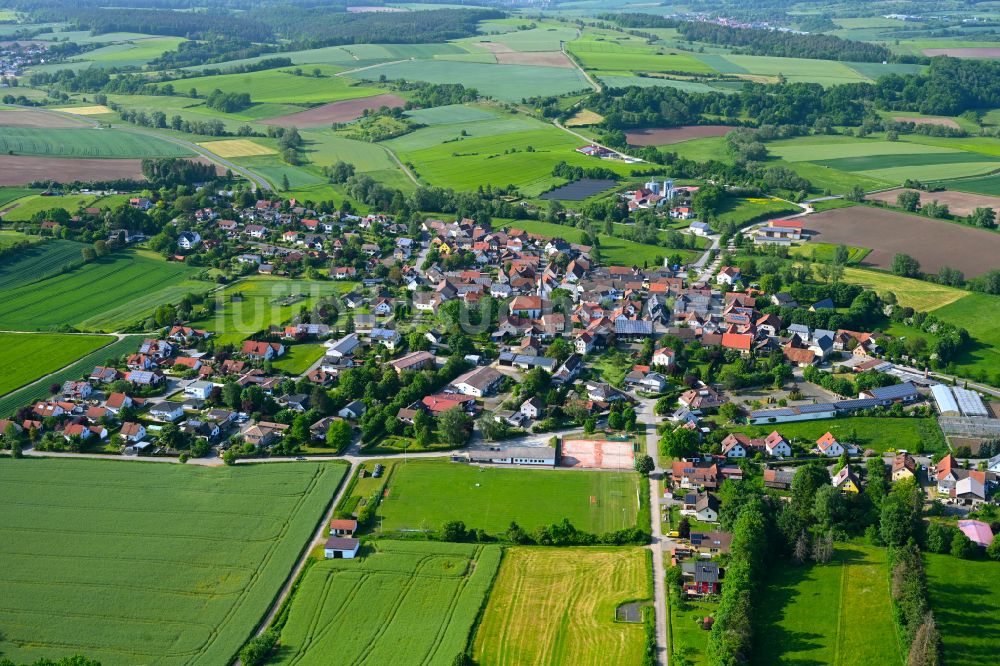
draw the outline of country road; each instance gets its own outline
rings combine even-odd
[[[660,438],[656,426],[659,419],[654,412],[655,401],[650,399],[641,399],[638,413],[639,421],[646,426],[646,445],[647,453],[655,463],[653,472],[649,476],[650,507],[652,544],[648,547],[652,550],[653,570],[653,602],[657,650],[655,662],[661,666],[669,666],[669,655],[668,620],[665,580],[664,553],[664,540],[661,528],[659,483],[666,471],[660,466],[658,450]]]

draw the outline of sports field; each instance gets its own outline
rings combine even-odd
[[[348,468],[339,463],[303,463],[209,468],[166,464],[85,460],[45,459],[0,464],[0,502],[11,508],[0,525],[0,557],[6,565],[0,573],[0,626],[0,653],[18,662],[82,653],[109,666],[143,663],[165,664],[230,663],[278,592]]]
[[[649,564],[647,552],[637,548],[604,549],[600,548],[510,548],[506,553],[475,638],[474,657],[481,666],[533,664],[571,664],[578,666],[643,663],[645,631],[641,623],[615,623],[615,609],[624,602],[647,599],[650,593]]]
[[[480,94],[505,101],[519,102],[523,99],[537,96],[558,95],[592,89],[585,78],[576,68],[540,67],[524,65],[502,65],[482,63],[435,60],[431,61],[408,61],[382,65],[352,74],[352,76],[368,80],[379,80],[383,75],[390,80],[405,79],[411,81],[426,81],[432,83],[460,83],[467,87],[477,89]]]
[[[4,395],[17,388],[34,381],[106,345],[115,339],[108,336],[53,334],[49,335],[6,333],[0,333],[0,347],[5,351],[0,361],[0,395]]]
[[[944,662],[952,666],[977,666],[994,661],[1000,649],[1000,563],[988,560],[959,560],[952,556],[927,553],[925,560],[931,606],[942,638]]]
[[[500,547],[413,541],[367,541],[359,558],[351,560],[321,560],[311,566],[296,591],[281,636],[281,650],[275,663],[324,666],[333,662],[347,664],[419,664],[452,666],[456,656],[464,651],[472,627],[502,559]]]
[[[310,307],[323,297],[339,293],[346,293],[356,286],[356,282],[318,282],[306,280],[294,280],[257,276],[241,281],[221,292],[217,292],[216,312],[212,317],[189,323],[193,327],[205,328],[215,333],[218,344],[239,343],[249,335],[275,324],[284,323],[304,307]]]
[[[631,472],[624,473],[492,468],[456,464],[443,460],[419,460],[396,466],[389,481],[388,494],[378,509],[383,533],[412,530],[439,530],[446,521],[461,520],[470,528],[478,528],[494,534],[506,531],[512,520],[528,531],[567,519],[578,529],[598,534],[635,526],[638,509],[638,476]]]
[[[8,417],[19,408],[50,396],[49,388],[52,383],[60,384],[69,380],[80,380],[86,378],[96,365],[109,365],[108,360],[118,361],[125,355],[136,352],[144,335],[130,335],[85,356],[71,365],[48,376],[45,381],[29,385],[11,392],[0,399],[0,418]]]
[[[315,103],[336,101],[371,96],[385,92],[378,89],[357,85],[349,78],[335,76],[342,68],[325,65],[313,65],[302,68],[303,75],[294,75],[294,68],[279,68],[239,74],[225,74],[187,79],[174,83],[175,90],[187,92],[194,87],[202,98],[217,89],[225,93],[249,93],[253,102]],[[320,77],[313,76],[313,69],[320,69]]]
[[[181,157],[194,155],[191,151],[179,145],[148,135],[113,129],[81,128],[43,128],[7,127],[0,134],[0,153],[18,155],[40,155],[76,157],[131,158],[156,157]]]
[[[155,296],[159,291],[181,283],[198,270],[181,263],[168,262],[149,252],[131,250],[115,254],[66,271],[67,264],[82,262],[80,251],[82,245],[67,241],[48,242],[31,249],[14,259],[0,263],[0,286],[5,296],[0,303],[0,327],[12,330],[50,330],[65,325],[80,325],[86,321],[90,330],[114,330],[123,320],[118,317],[104,318],[105,312],[121,312],[124,305],[131,308],[127,323],[149,316],[156,305],[162,303]]]
[[[759,626],[753,652],[755,664],[808,664],[889,666],[902,664],[904,651],[898,640],[892,614],[889,589],[889,575],[885,549],[857,544],[838,544],[832,563],[825,565],[796,565],[780,561],[770,568],[770,574],[758,605]]]
[[[782,423],[766,426],[734,426],[731,430],[747,433],[754,437],[765,436],[775,430],[790,440],[795,440],[809,448],[826,432],[832,433],[839,441],[855,444],[863,450],[869,448],[881,452],[892,449],[904,449],[913,452],[932,452],[944,449],[945,441],[935,418],[886,418],[845,417],[803,422]]]

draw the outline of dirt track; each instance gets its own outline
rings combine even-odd
[[[826,211],[803,218],[806,231],[814,241],[871,248],[871,252],[861,264],[889,270],[895,253],[909,254],[919,261],[924,272],[935,273],[944,265],[963,271],[967,277],[974,277],[1000,267],[1000,233],[929,218],[865,206],[857,206]]]

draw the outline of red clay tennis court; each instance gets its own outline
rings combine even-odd
[[[583,440],[564,440],[561,450],[561,466],[600,469],[632,470],[634,465],[634,456],[633,443],[629,441]]]

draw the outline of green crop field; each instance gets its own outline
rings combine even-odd
[[[30,236],[20,232],[9,230],[2,230],[0,233],[0,249],[7,248],[15,244],[25,242],[32,244],[40,243],[43,239],[37,236]]]
[[[649,555],[640,548],[511,548],[506,553],[475,637],[474,652],[476,663],[485,666],[531,664],[572,664],[576,666],[602,666],[606,664],[639,664],[643,662],[645,631],[643,624],[615,622],[616,607],[626,602],[647,599],[651,592]]]
[[[2,187],[0,190],[0,210],[7,207],[10,203],[22,198],[29,196],[38,192],[38,190],[28,189],[30,188],[7,187]]]
[[[8,416],[19,408],[50,396],[49,388],[52,383],[60,384],[66,381],[85,379],[96,365],[107,365],[110,359],[117,361],[124,355],[136,352],[144,336],[134,335],[124,337],[116,342],[91,353],[69,366],[50,375],[46,381],[30,385],[14,391],[0,399],[0,417]]]
[[[157,37],[110,45],[76,56],[71,60],[89,62],[101,67],[139,67],[158,57],[167,51],[176,50],[180,44],[188,40],[180,37]]]
[[[987,560],[960,560],[950,555],[926,554],[925,559],[930,601],[937,625],[942,637],[944,662],[952,666],[976,666],[993,662],[1000,649],[1000,563]]]
[[[878,452],[903,449],[913,452],[936,452],[944,449],[945,441],[935,418],[887,418],[843,417],[831,419],[750,426],[738,426],[729,428],[733,431],[747,433],[753,436],[765,436],[775,430],[791,441],[796,441],[810,449],[825,432],[831,432],[839,441],[857,445],[862,450],[870,448]]]
[[[679,254],[686,263],[694,261],[700,254],[691,250],[670,248],[666,246],[646,245],[600,233],[602,260],[607,265],[655,264],[658,257],[662,259],[674,254]],[[583,231],[574,227],[532,220],[503,220],[502,225],[524,229],[531,233],[553,237],[560,237],[572,243],[580,243]],[[499,226],[502,222],[495,220],[494,225]]]
[[[443,151],[465,153],[466,141],[472,139],[533,131],[544,132],[551,132],[552,126],[525,116],[511,116],[499,117],[491,115],[488,119],[469,121],[460,120],[452,123],[438,122],[388,141],[384,143],[398,154],[438,147]],[[575,140],[569,135],[565,135],[567,147],[579,145],[579,139]],[[495,147],[506,147],[506,142],[499,138],[495,143]],[[478,108],[469,110],[479,112]]]
[[[131,307],[128,323],[149,316],[159,301],[154,293],[182,282],[197,270],[184,264],[167,262],[152,253],[127,251],[67,270],[62,269],[69,263],[82,261],[78,244],[67,242],[49,242],[0,264],[0,289],[4,289],[5,298],[0,303],[0,328],[15,330],[50,330],[65,325],[80,325],[85,321],[90,322],[92,330],[111,330],[107,324],[123,322],[118,314],[109,321],[104,320],[105,311],[121,313],[124,305]],[[75,245],[75,253],[68,252]]]
[[[845,282],[862,285],[879,293],[891,292],[896,295],[898,303],[905,307],[911,307],[919,311],[931,312],[962,299],[970,297],[969,292],[956,288],[898,276],[887,273],[856,268],[846,268],[843,277]]]
[[[62,208],[73,214],[81,207],[87,207],[100,200],[97,196],[89,195],[42,196],[38,194],[29,194],[8,204],[9,211],[3,214],[3,220],[9,222],[29,221],[36,213],[57,208]]]
[[[571,42],[566,46],[569,51],[586,69],[628,72],[633,71],[701,73],[714,73],[715,69],[691,54],[673,49],[642,46],[637,44],[623,44],[585,39]]]
[[[591,87],[583,75],[574,68],[542,67],[522,65],[499,65],[482,63],[435,60],[431,61],[409,61],[382,65],[356,73],[351,76],[369,80],[377,80],[384,75],[390,80],[402,79],[435,83],[459,83],[478,90],[480,94],[511,102],[519,102],[523,99],[537,96],[560,95],[578,91],[590,91]]]
[[[559,51],[561,42],[569,42],[576,37],[577,31],[573,28],[548,24],[542,24],[535,29],[509,31],[499,35],[488,35],[473,37],[459,43],[472,44],[487,42],[491,42],[504,45],[515,51],[526,52]]]
[[[351,79],[334,75],[343,69],[324,64],[303,68],[303,76],[292,74],[293,68],[283,68],[236,74],[225,74],[187,79],[172,84],[179,93],[185,93],[194,87],[202,97],[217,89],[225,93],[249,92],[252,102],[292,103],[321,103],[360,98],[381,94],[382,90],[358,85]],[[311,74],[317,68],[321,70],[321,75],[318,79]]]
[[[175,157],[192,156],[193,152],[184,147],[150,135],[114,129],[80,128],[43,128],[5,127],[0,137],[0,152],[6,154],[72,157],[113,158]]]
[[[284,355],[273,363],[273,369],[293,375],[299,375],[307,371],[311,365],[324,356],[326,349],[323,344],[295,344],[287,347]]]
[[[690,92],[709,93],[728,92],[700,82],[656,77],[647,76],[643,77],[618,74],[606,74],[599,72],[594,72],[601,83],[610,88],[622,88],[635,86],[642,87],[670,87]]]
[[[784,75],[789,82],[812,82],[828,85],[869,81],[868,78],[846,64],[839,62],[809,59],[743,55],[726,55],[720,57],[733,65],[731,71],[723,69],[724,73],[746,73],[762,76],[773,76]]]
[[[4,594],[0,607],[0,652],[18,662],[82,652],[108,666],[143,663],[172,664],[228,664],[272,603],[348,468],[340,463],[299,463],[209,468],[168,464],[83,460],[45,459],[0,464],[0,502],[13,507],[0,526],[0,555],[7,566],[0,574]]]
[[[1000,196],[1000,176],[995,175],[983,176],[985,177],[971,178],[954,181],[948,181],[945,183],[949,190],[959,191],[985,195]]]
[[[389,481],[389,494],[378,507],[383,533],[421,529],[438,530],[448,520],[463,520],[468,527],[499,533],[507,529],[511,521],[516,521],[528,531],[568,518],[578,529],[599,534],[636,525],[638,476],[634,473],[533,470],[475,467],[438,460],[420,460],[397,465]],[[591,503],[591,497],[597,497],[596,505]]]
[[[941,146],[929,146],[903,141],[893,142],[876,139],[815,135],[771,142],[767,144],[770,153],[791,162],[804,161],[820,161],[826,162],[848,158],[875,158],[883,156],[892,156],[900,159],[906,155],[951,154],[960,153],[960,150]]]
[[[794,256],[806,257],[816,262],[821,262],[828,263],[833,261],[838,245],[830,243],[810,242],[808,243],[790,248],[789,253]],[[848,254],[847,265],[860,263],[871,249],[858,247],[848,246]]]
[[[354,68],[386,61],[414,58],[419,59],[430,59],[438,57],[466,53],[465,49],[450,43],[437,43],[435,44],[358,44],[282,52],[281,57],[290,58],[295,65],[337,65],[347,68]],[[208,68],[222,68],[255,63],[267,58],[273,58],[273,53],[250,58],[186,67],[187,70],[198,71]]]
[[[399,145],[388,141],[389,146],[402,145],[396,152],[402,162],[412,164],[418,177],[432,185],[459,189],[474,190],[480,185],[491,184],[497,186],[516,185],[526,196],[534,196],[563,183],[563,179],[553,176],[552,169],[559,162],[564,161],[573,166],[608,168],[626,176],[637,166],[619,161],[601,160],[578,153],[574,150],[582,144],[581,140],[552,126],[537,129],[512,132],[498,136],[465,137],[458,141],[410,150],[404,147],[422,141],[419,136],[414,138],[402,137]],[[440,134],[446,132],[441,126],[420,130]],[[458,134],[459,128],[450,128],[452,134]]]
[[[4,395],[67,365],[114,341],[111,336],[54,334],[48,335],[7,333],[0,333],[0,345],[6,351],[0,363],[0,395]]]
[[[350,282],[323,282],[304,280],[295,280],[258,276],[245,279],[218,293],[215,316],[193,322],[191,326],[213,331],[219,344],[237,344],[250,334],[287,321],[304,307],[311,307],[323,297],[350,291],[358,283]]]
[[[758,606],[759,626],[753,652],[755,664],[808,664],[889,666],[902,664],[904,652],[898,640],[891,609],[888,568],[885,549],[853,544],[837,544],[833,561],[827,565],[795,565],[783,562],[772,567]]]
[[[322,560],[311,565],[295,593],[281,635],[281,647],[275,664],[327,665],[335,654],[337,664],[420,664],[450,666],[463,650],[501,561],[501,547],[406,541],[366,542],[359,558],[346,560]]]

